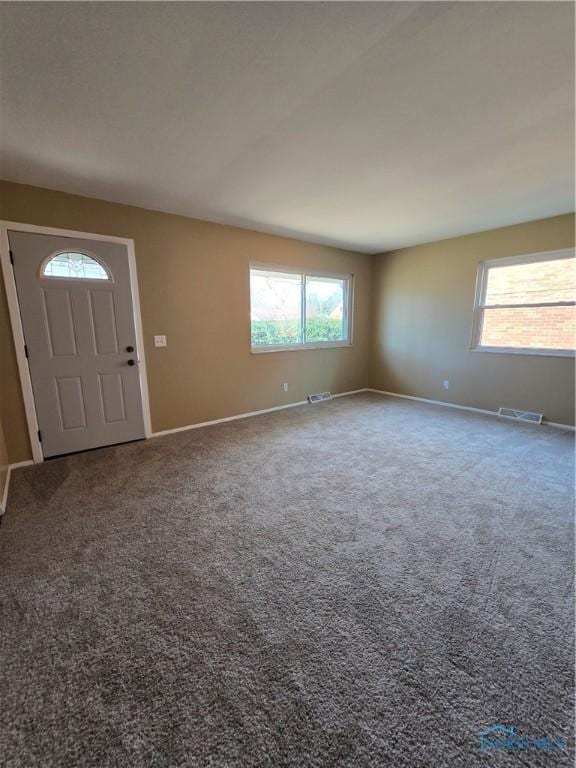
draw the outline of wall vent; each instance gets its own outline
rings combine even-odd
[[[539,424],[541,424],[543,418],[543,414],[508,408],[504,408],[500,407],[498,413],[498,415],[505,418]]]
[[[332,399],[332,396],[330,392],[325,392],[321,393],[312,394],[308,395],[308,402],[313,403]]]

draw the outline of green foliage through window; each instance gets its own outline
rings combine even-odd
[[[289,321],[252,321],[252,346],[299,344],[303,342],[299,337],[299,322],[295,320]],[[306,343],[314,343],[336,341],[342,341],[342,320],[323,317],[315,317],[308,319],[306,326]]]

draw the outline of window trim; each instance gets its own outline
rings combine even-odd
[[[574,357],[576,353],[574,349],[555,349],[528,347],[498,347],[482,345],[481,338],[484,310],[487,308],[484,301],[487,284],[488,269],[498,266],[509,266],[519,264],[528,264],[536,262],[553,261],[576,257],[574,247],[552,251],[540,252],[480,261],[478,265],[475,294],[470,349],[474,352],[484,352],[502,354],[529,355],[559,357]],[[491,307],[507,308],[514,307],[563,306],[572,306],[576,302],[547,302],[528,304],[489,305]]]
[[[353,309],[354,277],[353,273],[340,273],[294,267],[287,267],[282,265],[259,262],[250,262],[248,273],[249,303],[249,333],[251,354],[292,351],[304,351],[335,348],[348,348],[353,346]],[[343,314],[343,319],[347,332],[347,338],[339,341],[315,342],[305,342],[296,344],[260,345],[255,347],[252,343],[251,310],[251,291],[250,278],[252,269],[267,271],[292,274],[301,276],[301,324],[303,337],[305,333],[306,321],[306,277],[331,278],[344,281]]]

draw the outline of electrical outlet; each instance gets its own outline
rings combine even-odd
[[[167,346],[167,342],[166,335],[155,335],[154,338],[154,346],[157,347],[165,347]]]
[[[283,384],[283,390],[284,392],[288,392],[289,387],[287,382],[286,382],[284,383]]]
[[[448,390],[450,386],[450,384],[449,380],[445,379],[447,380],[443,380],[443,388],[446,390]]]

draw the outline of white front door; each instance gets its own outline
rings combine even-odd
[[[141,390],[127,247],[121,244],[15,231],[9,231],[8,235],[43,453],[47,457],[139,439],[145,436]]]

